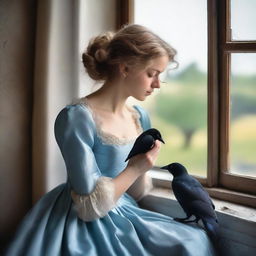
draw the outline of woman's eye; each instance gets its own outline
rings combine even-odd
[[[157,75],[153,73],[148,73],[148,76],[151,77],[155,77]]]

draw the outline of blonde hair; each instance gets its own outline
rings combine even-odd
[[[105,81],[114,77],[118,73],[118,64],[124,63],[128,66],[141,66],[146,65],[151,60],[157,57],[164,56],[168,56],[170,62],[176,62],[174,58],[176,54],[176,50],[166,42],[154,33],[145,27],[140,25],[132,24],[134,25],[127,25],[115,33],[107,32],[96,37],[91,40],[86,50],[82,55],[82,60],[85,68],[89,76],[96,81]]]

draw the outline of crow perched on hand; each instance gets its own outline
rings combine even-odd
[[[202,185],[193,177],[189,175],[186,169],[182,164],[177,163],[173,163],[168,165],[161,168],[169,171],[173,175],[172,188],[175,196],[178,201],[185,212],[187,216],[186,218],[176,218],[175,220],[186,223],[191,222],[197,222],[201,219],[209,236],[214,242],[218,242],[219,226],[217,218],[215,211],[215,207],[208,193],[204,189]],[[192,215],[196,216],[194,220],[188,220]]]
[[[162,142],[163,143],[165,143],[162,138],[160,133],[157,129],[153,128],[152,128],[145,131],[140,135],[139,135],[134,144],[128,156],[125,161],[138,154],[145,153],[150,150],[154,146],[155,142],[155,140],[158,140]]]

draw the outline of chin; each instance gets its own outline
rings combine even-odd
[[[135,100],[141,101],[145,101],[146,100],[146,96],[137,96],[133,98],[137,99]]]

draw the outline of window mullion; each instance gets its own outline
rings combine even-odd
[[[221,179],[222,173],[229,171],[229,130],[230,110],[229,106],[230,102],[229,93],[230,71],[230,56],[229,52],[225,51],[225,46],[228,39],[230,39],[230,35],[228,27],[229,21],[229,15],[227,7],[228,7],[229,0],[224,1],[218,1],[219,5],[218,6],[219,18],[218,22],[219,46],[219,93],[218,97],[220,101],[219,122],[219,128],[220,132],[219,137],[219,167],[220,183]]]
[[[230,117],[230,64],[230,54],[227,52],[223,51],[222,54],[220,68],[220,75],[221,73],[220,80],[220,88],[219,92],[220,104],[220,134],[219,138],[220,146],[220,169],[221,173],[226,172],[228,172],[229,168],[229,139]]]
[[[217,12],[217,1],[208,0],[208,63],[208,149],[207,184],[210,187],[218,185],[218,175],[219,151],[219,143],[218,139],[219,135],[219,130],[218,126],[219,120],[219,115],[218,80],[218,49],[217,22],[218,22],[216,14]]]
[[[234,52],[256,52],[256,43],[255,41],[251,42],[247,41],[239,42],[241,41],[235,41],[231,42],[226,42],[223,47],[225,51]]]

